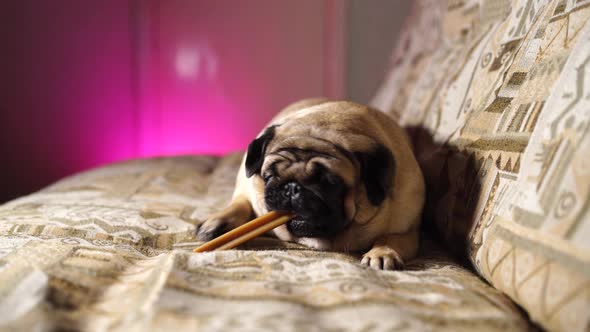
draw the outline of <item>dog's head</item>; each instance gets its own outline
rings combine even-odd
[[[389,193],[395,169],[395,161],[390,150],[377,142],[370,144],[355,144],[354,138],[342,137],[349,142],[333,142],[321,138],[303,135],[293,135],[292,131],[281,132],[279,126],[271,126],[249,144],[245,165],[247,177],[257,177],[257,194],[264,199],[264,205],[269,210],[292,211],[296,216],[286,224],[290,235],[301,238],[325,238],[336,235],[353,222],[358,211],[370,207],[375,208],[379,206]]]

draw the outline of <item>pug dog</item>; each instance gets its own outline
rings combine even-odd
[[[401,268],[404,262],[416,255],[419,242],[419,228],[425,193],[424,180],[405,131],[384,113],[353,102],[310,99],[294,103],[279,113],[249,146],[238,173],[233,197],[229,206],[197,226],[197,235],[200,240],[207,241],[258,216],[273,210],[293,212],[294,216],[289,222],[274,229],[273,234],[281,240],[299,243],[315,249],[348,252],[365,252],[360,263],[376,269],[392,270]]]

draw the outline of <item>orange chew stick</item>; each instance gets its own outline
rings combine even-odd
[[[271,230],[288,221],[292,218],[291,214],[274,211],[270,212],[236,228],[202,245],[194,250],[194,252],[203,252],[207,251],[231,249],[251,239]]]

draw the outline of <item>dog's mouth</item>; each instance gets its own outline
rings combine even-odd
[[[297,237],[326,237],[334,235],[346,227],[334,227],[334,225],[346,225],[346,223],[335,223],[327,218],[324,220],[317,220],[302,216],[296,214],[287,224],[287,228],[289,232],[293,235]]]
[[[325,232],[318,227],[312,223],[307,221],[300,216],[297,215],[291,219],[287,224],[287,228],[290,233],[295,236],[300,237],[315,237],[324,236]]]
[[[286,225],[287,229],[291,235],[301,238],[305,237],[312,238],[328,237],[337,233],[343,229],[347,224],[343,206],[343,189],[339,187],[326,186],[319,189],[319,185],[302,185],[297,181],[282,181],[284,182],[270,183],[266,185],[264,196],[265,204],[268,210],[289,211],[295,215]]]

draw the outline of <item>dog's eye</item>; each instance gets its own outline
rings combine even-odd
[[[339,178],[338,177],[331,174],[326,174],[323,178],[324,182],[327,182],[327,184],[334,185],[338,184],[339,180]]]
[[[263,178],[262,176],[264,182],[267,183],[271,180],[273,176],[271,172],[267,172],[263,174]]]

